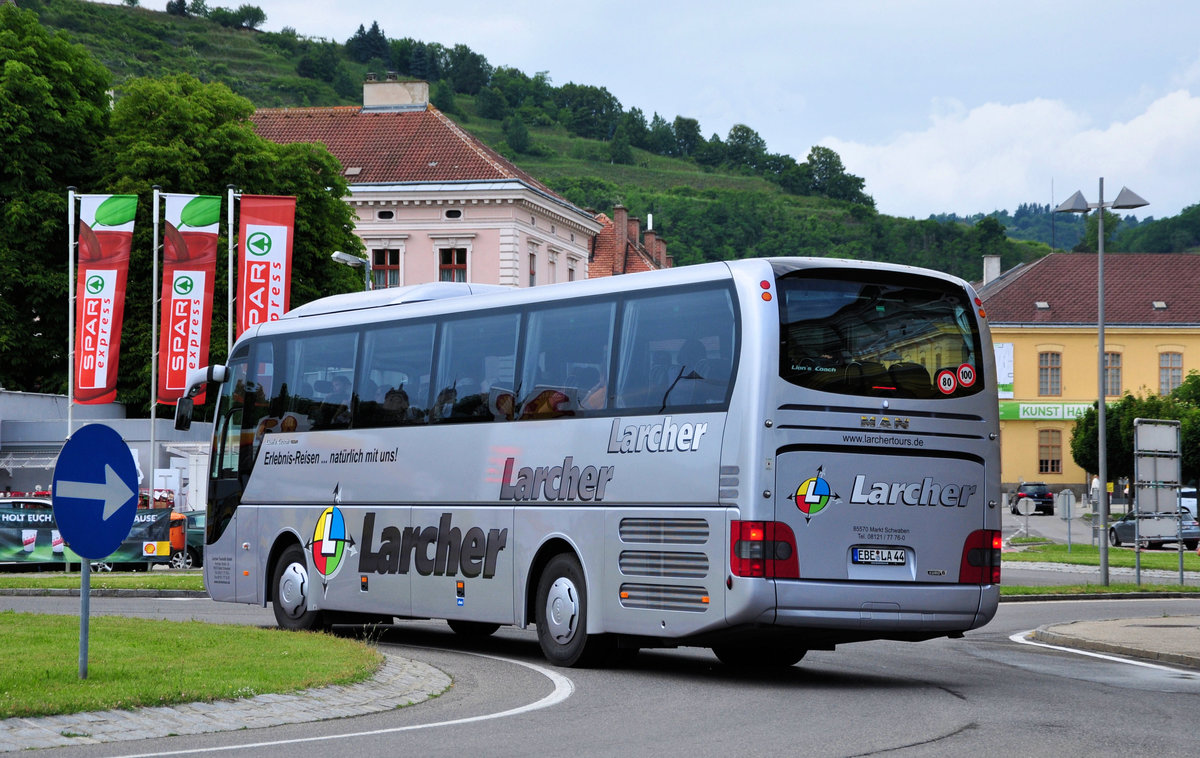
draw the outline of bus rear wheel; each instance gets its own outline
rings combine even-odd
[[[785,642],[762,641],[757,643],[727,644],[714,646],[712,650],[718,659],[727,666],[744,669],[781,668],[789,667],[799,662],[806,655],[807,650]]]
[[[273,589],[272,604],[275,617],[280,628],[295,631],[309,631],[323,628],[322,612],[308,610],[308,599],[311,587],[305,552],[300,545],[294,544],[285,549],[275,567],[273,578]]]
[[[588,601],[586,586],[581,566],[573,555],[561,554],[551,559],[541,576],[537,589],[535,613],[539,643],[544,655],[552,664],[565,667],[583,667],[597,665],[605,660],[611,646],[610,641],[599,635],[589,635],[587,631]]]

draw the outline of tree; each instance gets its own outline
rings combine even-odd
[[[165,10],[167,14],[184,17],[188,15],[187,6],[187,0],[168,0]]]
[[[444,113],[448,113],[452,114],[457,113],[457,104],[455,99],[453,87],[445,80],[437,81],[433,86],[430,101],[433,106]]]
[[[672,126],[672,130],[675,137],[675,147],[674,154],[681,157],[687,157],[693,155],[698,148],[704,141],[698,120],[676,116]]]
[[[377,58],[383,61],[385,66],[390,65],[391,49],[389,42],[377,23],[373,21],[368,31],[361,23],[354,35],[345,42],[345,52],[350,59],[361,63],[365,63]]]
[[[649,126],[649,133],[646,139],[646,149],[655,154],[667,156],[672,155],[675,148],[676,138],[671,126],[662,116],[655,112]]]
[[[761,169],[765,160],[766,152],[766,142],[756,131],[743,124],[735,124],[730,130],[725,141],[726,163],[733,167],[754,170]]]
[[[489,82],[492,72],[492,68],[483,55],[473,52],[467,45],[457,44],[449,51],[448,58],[449,69],[448,74],[455,92],[474,95],[479,93]]]
[[[243,3],[235,12],[241,26],[250,29],[255,29],[265,23],[267,17],[264,11],[260,7]]]
[[[190,0],[188,7],[188,13],[191,15],[201,17],[207,17],[210,11],[205,0]]]
[[[497,120],[505,118],[510,111],[509,105],[505,96],[497,87],[486,87],[478,93],[475,105],[477,113],[480,117]]]
[[[511,149],[518,153],[527,153],[532,147],[529,132],[519,116],[511,116],[503,122],[502,129],[506,142]]]
[[[1087,214],[1084,238],[1075,247],[1072,252],[1089,252],[1094,253],[1098,252],[1099,226],[1099,213]],[[1120,216],[1110,211],[1102,209],[1099,211],[1104,214],[1104,236],[1106,252],[1113,252],[1111,244],[1113,238],[1116,234],[1121,222]]]
[[[49,34],[34,12],[9,4],[0,4],[0,156],[0,312],[0,387],[35,392],[65,392],[67,352],[67,258],[66,187],[74,185],[83,193],[102,190],[95,182],[96,159],[109,119],[107,90],[111,85],[109,72],[82,46],[71,44],[64,32]]]
[[[609,153],[610,161],[615,164],[632,164],[635,160],[628,136],[623,125],[618,125],[612,140],[609,143]]]
[[[1126,393],[1118,402],[1109,404],[1106,410],[1106,467],[1109,480],[1135,477],[1135,463],[1134,420],[1138,418],[1176,420],[1181,421],[1182,481],[1193,481],[1200,475],[1200,408],[1173,395],[1163,396],[1151,394],[1145,397]],[[1097,471],[1099,466],[1098,445],[1098,412],[1094,404],[1087,412],[1077,419],[1070,445],[1072,456],[1076,464],[1087,471]]]
[[[863,192],[864,180],[846,172],[839,155],[831,149],[815,145],[810,151],[807,160],[812,172],[812,193],[835,199],[874,207],[874,200]]]
[[[128,281],[128,292],[151,292],[151,210],[146,188],[158,184],[165,191],[223,195],[231,183],[247,194],[295,195],[297,199],[291,302],[293,308],[316,297],[361,288],[361,280],[353,271],[328,259],[330,250],[362,251],[362,244],[353,233],[353,212],[344,199],[349,190],[337,161],[323,146],[310,144],[278,145],[256,135],[249,120],[254,105],[219,83],[202,83],[186,74],[157,79],[132,79],[125,83],[125,95],[113,106],[110,131],[99,163],[103,169],[102,186],[109,191],[141,195]],[[131,407],[145,409],[149,398],[150,334],[149,297],[132,297],[127,300],[117,397]],[[212,326],[214,336],[226,333],[225,309],[215,308]],[[224,303],[227,296],[225,277],[218,275],[214,288],[217,303]],[[215,336],[212,341],[212,360],[224,359],[225,341]]]

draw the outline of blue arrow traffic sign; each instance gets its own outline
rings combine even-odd
[[[114,552],[127,537],[132,527],[137,506],[137,471],[129,447],[116,431],[102,424],[89,424],[76,431],[65,444],[56,462],[53,479],[52,502],[55,519],[65,542],[76,554],[91,560],[100,560]]]

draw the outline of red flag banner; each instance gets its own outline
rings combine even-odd
[[[258,324],[280,318],[289,308],[290,281],[296,197],[242,195],[239,229],[240,247],[240,260],[238,282],[237,335]]]
[[[187,371],[207,365],[221,204],[220,196],[164,194],[165,203],[161,319],[161,332],[159,340],[158,402],[171,405],[186,393]],[[199,403],[205,402],[202,394],[195,399]]]
[[[75,379],[74,388],[75,401],[82,404],[101,404],[115,401],[119,352],[126,284],[137,199],[136,195],[80,195],[76,312]]]

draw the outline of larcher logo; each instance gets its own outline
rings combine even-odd
[[[356,552],[354,539],[347,533],[344,516],[338,507],[332,506],[325,509],[318,519],[311,539],[305,547],[310,551],[313,566],[322,579],[322,589],[326,589],[328,580],[334,577],[346,561],[344,559]]]
[[[793,494],[788,496],[805,516],[806,524],[815,515],[825,509],[827,505],[840,499],[823,476],[823,466],[819,466],[815,475],[802,482]]]

